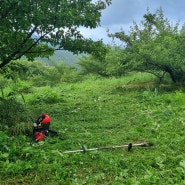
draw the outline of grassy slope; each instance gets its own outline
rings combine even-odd
[[[52,104],[47,105],[41,102],[40,106],[34,107],[34,113],[35,115],[41,112],[47,112],[52,118],[52,128],[59,131],[62,135],[62,138],[47,138],[45,142],[41,142],[31,147],[29,145],[29,139],[20,135],[13,143],[9,155],[9,161],[6,160],[6,154],[2,163],[3,169],[2,174],[4,177],[1,183],[6,184],[17,184],[19,183],[36,185],[42,183],[47,185],[70,184],[80,185],[85,184],[91,185],[92,184],[143,184],[184,184],[185,168],[184,139],[185,111],[185,96],[183,92],[175,90],[164,92],[162,87],[155,87],[148,76],[139,74],[119,79],[96,79],[92,77],[81,83],[73,84],[63,84],[59,87],[52,88],[52,92],[57,95],[55,97],[56,102]],[[145,148],[135,147],[131,152],[127,152],[127,149],[116,149],[72,154],[63,154],[62,152],[67,150],[80,149],[82,145],[88,148],[134,143],[139,143],[145,141],[149,141],[154,143],[155,147]],[[31,101],[34,94],[30,94],[25,97],[28,102]],[[35,94],[45,92],[47,89],[35,90]]]

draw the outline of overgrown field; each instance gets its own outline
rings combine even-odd
[[[99,184],[106,185],[145,185],[154,184],[156,185],[185,184],[185,115],[185,95],[182,89],[171,86],[156,85],[155,79],[147,74],[137,74],[119,78],[97,78],[93,76],[89,76],[84,82],[63,84],[51,88],[48,86],[38,88],[34,87],[28,92],[24,94],[27,109],[30,113],[30,117],[36,118],[42,113],[46,113],[50,115],[52,120],[51,125],[51,129],[59,131],[60,137],[48,137],[43,141],[30,146],[31,136],[23,134],[11,137],[8,137],[5,132],[1,132],[0,143],[1,150],[0,155],[0,184],[7,185],[16,185],[20,184],[29,185],[84,185],[82,184],[93,185]],[[142,142],[151,142],[155,145],[151,147],[133,147],[129,153],[126,148],[93,151],[84,153],[77,153],[65,154],[64,151],[81,149],[81,147],[90,148],[120,145],[132,143],[140,143]],[[32,121],[30,119],[30,123],[26,123],[31,132]],[[23,126],[18,129],[24,129]]]

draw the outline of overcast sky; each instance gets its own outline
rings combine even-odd
[[[148,7],[151,13],[155,13],[158,8],[162,7],[165,18],[167,18],[173,23],[180,21],[180,23],[185,23],[185,0],[112,0],[112,5],[111,5],[105,9],[102,13],[101,22],[101,26],[93,30],[81,29],[81,31],[86,38],[91,38],[94,40],[98,40],[102,38],[103,39],[105,43],[109,43],[112,41],[107,36],[106,30],[109,29],[111,33],[119,32],[121,28],[126,32],[130,31],[129,30],[129,27],[133,25],[133,21],[135,21],[139,24],[142,19],[143,21],[143,15],[146,14],[147,7]]]

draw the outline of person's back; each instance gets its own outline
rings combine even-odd
[[[50,124],[51,120],[49,116],[46,114],[41,114],[38,118],[34,123],[33,132],[34,137],[36,141],[40,141],[44,139],[44,135],[48,135],[49,131]]]

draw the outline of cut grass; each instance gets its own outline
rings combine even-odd
[[[53,88],[51,94],[57,94],[58,101],[53,103],[48,104],[41,100],[42,107],[30,104],[28,109],[33,110],[33,114],[37,117],[42,111],[48,113],[52,119],[51,128],[60,132],[63,138],[50,137],[32,147],[28,145],[29,139],[21,136],[16,138],[13,143],[8,152],[1,153],[1,173],[3,177],[0,182],[4,184],[30,184],[34,185],[42,183],[48,185],[68,184],[73,185],[92,184],[132,184],[184,184],[185,168],[185,149],[184,144],[185,140],[184,135],[185,120],[184,116],[185,110],[185,95],[183,91],[168,87],[171,91],[165,92],[163,86],[155,86],[155,83],[151,82],[151,77],[143,74],[137,74],[119,79],[114,78],[106,79],[90,77],[84,82],[72,84],[62,84],[61,86]],[[131,152],[127,152],[127,149],[113,149],[83,153],[67,154],[63,154],[63,151],[81,149],[82,145],[88,148],[100,147],[133,143],[139,143],[144,141],[148,142],[152,142],[156,145],[150,148],[134,147]],[[39,89],[35,93],[25,95],[26,103],[32,102],[33,98]]]

